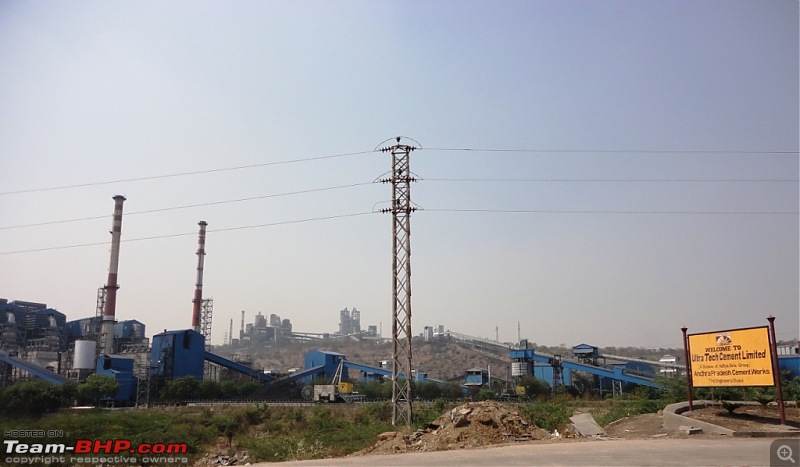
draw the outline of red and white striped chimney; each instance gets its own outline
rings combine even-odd
[[[198,332],[201,332],[201,325],[200,320],[201,314],[202,294],[205,246],[206,229],[207,223],[201,220],[198,224],[200,227],[199,231],[197,257],[198,256],[196,284],[195,292],[193,302],[192,329]]]
[[[116,294],[119,287],[117,282],[122,224],[123,204],[126,199],[123,195],[117,195],[113,197],[115,204],[111,234],[112,240],[110,262],[107,283],[105,286],[106,294],[103,314],[101,331],[104,336],[103,349],[106,354],[113,353],[114,327],[116,320],[115,316],[116,306]]]

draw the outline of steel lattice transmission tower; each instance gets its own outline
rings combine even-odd
[[[417,209],[411,206],[410,186],[416,179],[412,177],[409,167],[410,153],[418,148],[410,145],[400,144],[401,137],[396,137],[396,145],[380,148],[380,151],[390,153],[393,158],[391,177],[379,181],[392,184],[393,192],[391,208],[382,209],[381,212],[390,212],[393,216],[393,316],[392,335],[393,343],[392,366],[392,380],[393,426],[402,425],[411,426],[412,420],[411,391],[412,352],[411,345],[412,334],[411,321],[411,273],[410,214]]]

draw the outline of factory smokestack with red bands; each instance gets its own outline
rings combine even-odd
[[[205,245],[206,229],[207,223],[201,220],[198,224],[200,227],[199,231],[197,257],[198,255],[196,285],[193,303],[192,325],[192,329],[198,332],[201,332],[201,323],[200,323],[202,299],[203,273],[204,267]]]
[[[116,304],[116,294],[119,287],[117,282],[122,224],[123,204],[126,199],[123,195],[117,195],[113,197],[115,204],[111,234],[112,236],[112,241],[110,261],[107,283],[105,287],[106,292],[105,303],[103,310],[102,324],[101,331],[104,337],[103,345],[103,349],[106,354],[113,353],[114,331]]]

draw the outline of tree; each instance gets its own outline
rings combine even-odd
[[[176,378],[168,381],[160,393],[160,398],[175,401],[182,401],[197,398],[200,392],[200,388],[201,382],[193,376],[183,376],[185,377]]]
[[[523,387],[525,397],[530,398],[534,398],[538,395],[549,395],[551,392],[551,388],[547,383],[532,376],[523,376],[519,381],[518,385]]]
[[[70,400],[70,391],[75,390],[72,384],[62,387],[40,380],[34,380],[17,383],[0,392],[0,413],[16,416],[23,416],[40,417],[43,413],[57,410],[61,406],[69,404]]]
[[[441,397],[442,391],[438,384],[431,382],[412,382],[412,394],[414,394],[414,397],[425,400],[433,400]]]
[[[84,384],[78,387],[78,394],[82,397],[92,400],[95,406],[99,406],[101,400],[106,399],[113,399],[120,388],[120,383],[110,376],[93,374],[89,376]]]
[[[221,385],[216,381],[210,381],[206,380],[201,383],[199,390],[199,394],[200,398],[209,399],[218,399],[222,393]]]

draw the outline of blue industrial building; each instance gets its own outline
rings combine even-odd
[[[778,358],[779,367],[781,371],[788,371],[791,378],[800,377],[800,355],[780,355]]]
[[[134,401],[138,385],[138,379],[134,375],[134,360],[128,357],[100,355],[97,359],[96,374],[106,376],[113,378],[120,384],[120,388],[114,398],[115,401]]]
[[[568,386],[572,384],[572,374],[570,369],[561,369],[560,381],[556,381],[558,373],[551,364],[537,363],[532,366],[532,375],[537,379],[544,381],[552,387],[556,386],[562,383]]]
[[[137,320],[125,320],[114,323],[114,337],[118,347],[126,344],[133,343],[146,342],[146,325]],[[80,339],[95,339],[100,330],[101,321],[99,317],[91,317],[70,321],[65,324],[67,342],[70,343]]]
[[[465,379],[464,385],[470,387],[481,387],[487,384],[489,380],[488,370],[481,368],[473,368],[466,370]]]
[[[205,336],[193,330],[179,330],[177,331],[167,331],[153,336],[150,363],[155,372],[154,376],[166,378],[179,378],[185,376],[193,376],[199,380],[203,379],[204,363],[206,355],[205,344]]]
[[[317,368],[320,370],[317,373],[308,375],[304,378],[305,383],[309,383],[316,378],[323,378],[330,379],[335,375],[340,361],[347,359],[344,355],[336,352],[315,350],[306,353],[304,360],[304,366],[306,370]],[[346,372],[342,372],[342,381],[348,381],[349,379]]]
[[[11,301],[0,298],[0,348],[10,350],[23,347],[39,350],[64,351],[67,349],[66,332],[66,316],[62,313],[41,303],[21,301]]]
[[[642,372],[643,366],[634,363],[636,369],[628,368],[628,364],[612,365],[599,364],[598,359],[602,357],[597,352],[597,348],[583,344],[575,347],[580,358],[575,360],[566,360],[556,355],[537,354],[533,349],[510,349],[510,357],[512,364],[512,376],[517,377],[531,375],[546,382],[552,387],[572,384],[572,372],[577,371],[588,373],[598,378],[601,387],[613,387],[614,382],[635,384],[658,388],[661,386],[653,381],[654,374]]]

